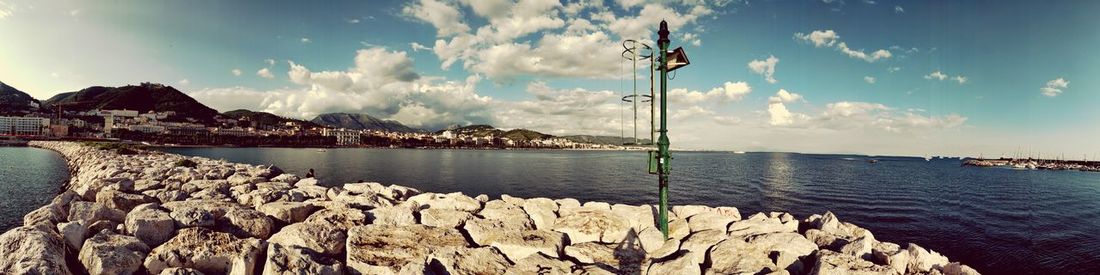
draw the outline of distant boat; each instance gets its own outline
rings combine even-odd
[[[931,161],[932,159],[932,157],[930,156],[924,156],[923,158],[927,161]]]
[[[875,164],[873,163],[877,163],[880,162],[876,159],[868,159],[868,163]]]
[[[743,151],[735,151],[734,154],[744,154],[747,152]]]

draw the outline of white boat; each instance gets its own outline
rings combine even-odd
[[[747,152],[743,151],[735,151],[734,154],[744,154]]]

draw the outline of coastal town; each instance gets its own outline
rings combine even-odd
[[[66,93],[44,101],[38,101],[11,87],[5,92],[26,99],[22,102],[4,102],[7,106],[0,110],[0,144],[13,145],[25,144],[29,140],[76,140],[125,141],[164,146],[284,147],[373,147],[396,148],[543,149],[584,149],[607,150],[638,149],[643,147],[624,145],[621,138],[582,136],[555,136],[524,129],[501,130],[488,125],[457,125],[433,131],[405,126],[396,121],[376,119],[365,114],[324,114],[311,121],[287,118],[268,113],[239,110],[219,113],[169,86],[153,82],[120,87],[92,87],[76,92]]]

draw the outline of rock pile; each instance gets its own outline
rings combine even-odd
[[[0,235],[0,274],[318,274],[978,274],[974,270],[915,244],[901,245],[877,240],[870,231],[840,220],[831,212],[800,220],[787,213],[759,213],[743,218],[735,207],[677,206],[671,210],[670,239],[665,240],[655,223],[654,206],[637,206],[563,199],[469,196],[460,193],[438,194],[395,185],[354,183],[332,188],[317,185],[317,181],[288,174],[273,166],[257,166],[155,152],[122,155],[73,143],[35,141],[31,145],[60,152],[68,161],[74,173],[67,189],[48,204],[24,216],[24,225]]]

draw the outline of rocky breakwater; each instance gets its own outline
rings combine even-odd
[[[832,212],[799,220],[787,213],[757,213],[745,218],[733,207],[677,206],[672,208],[670,238],[666,241],[655,226],[655,207],[579,201],[575,199],[521,198],[506,196],[492,200],[484,195],[472,197],[460,193],[438,194],[395,185],[354,183],[332,188],[317,185],[315,179],[302,179],[273,167],[229,163],[224,161],[144,151],[120,153],[63,142],[34,142],[30,145],[55,150],[68,159],[74,173],[68,187],[49,204],[25,215],[24,225],[0,235],[0,274],[512,274],[978,274],[974,270],[914,244],[900,245],[878,240],[867,230],[839,220]]]

